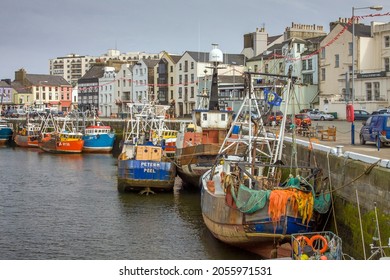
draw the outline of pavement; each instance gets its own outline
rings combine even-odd
[[[350,122],[344,121],[335,120],[333,121],[312,121],[312,127],[321,126],[325,129],[332,126],[336,127],[336,141],[327,140],[323,140],[319,137],[317,137],[319,144],[327,146],[332,147],[342,146],[342,152],[353,152],[383,159],[390,159],[390,147],[388,146],[378,149],[374,143],[368,142],[364,145],[360,144],[359,134],[360,130],[363,125],[363,121],[355,121],[354,124],[355,125],[354,134],[355,135],[354,144],[352,144],[352,137],[351,130],[352,126]],[[296,138],[304,140],[308,140],[308,137],[299,136]]]

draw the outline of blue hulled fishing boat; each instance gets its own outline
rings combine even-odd
[[[83,152],[98,153],[108,153],[112,151],[114,144],[116,136],[111,127],[104,125],[99,121],[86,127],[83,137],[84,143]]]
[[[130,117],[125,127],[121,153],[118,158],[118,191],[122,192],[127,190],[138,191],[142,193],[152,193],[155,191],[168,191],[173,189],[176,175],[176,167],[172,159],[168,154],[172,154],[172,145],[174,138],[169,138],[171,145],[166,144],[167,140],[164,135],[176,135],[178,132],[168,130],[165,125],[165,112],[169,107],[160,105],[148,104],[130,104]]]
[[[12,138],[13,132],[13,125],[12,123],[2,119],[0,119],[0,145],[4,145],[8,143],[9,143]]]

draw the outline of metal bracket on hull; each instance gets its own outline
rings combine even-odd
[[[146,187],[145,189],[139,192],[139,194],[143,195],[144,194],[148,195],[151,194],[155,194],[155,192],[151,190],[151,189],[150,187]]]

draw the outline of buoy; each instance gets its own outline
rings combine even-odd
[[[302,254],[301,256],[301,260],[309,260],[309,258],[306,254]]]

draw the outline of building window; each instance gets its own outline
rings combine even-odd
[[[191,74],[191,83],[194,83],[194,74]]]
[[[302,63],[302,70],[307,70],[307,60],[303,60]]]
[[[178,92],[179,90],[179,94],[178,98],[181,99],[182,99],[182,87],[179,87]]]
[[[195,93],[194,87],[191,87],[191,98],[194,98],[194,91]]]
[[[321,59],[325,59],[325,47],[322,47],[321,52]]]
[[[326,73],[325,70],[327,69],[323,68],[321,70],[321,80],[324,81],[325,81],[326,77]]]
[[[384,58],[384,67],[386,72],[389,72],[390,70],[390,58],[386,57],[388,58]]]
[[[313,83],[313,75],[311,74],[303,74],[303,83],[305,84],[312,85]]]
[[[366,83],[366,93],[367,101],[372,101],[372,84],[370,83]]]
[[[191,69],[194,69],[194,62],[191,62]]]
[[[390,47],[390,36],[384,36],[384,44],[385,48],[386,48]]]
[[[335,57],[335,68],[339,68],[339,54],[336,54]]]
[[[269,65],[267,64],[265,64],[265,73],[268,73],[269,69]]]
[[[173,72],[173,66],[170,66],[170,72]]]
[[[377,82],[372,83],[374,84],[374,96],[375,100],[380,100],[380,84],[381,83]]]
[[[308,59],[310,60],[307,60],[308,64],[308,68],[306,69],[310,70],[313,70],[313,63],[312,59]]]

